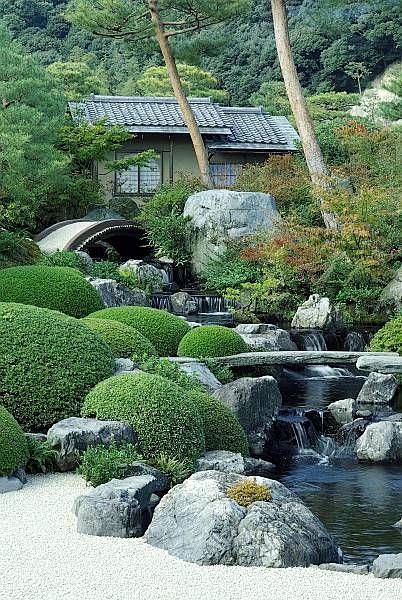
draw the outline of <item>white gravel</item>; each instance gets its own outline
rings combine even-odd
[[[85,483],[73,473],[30,477],[27,485],[21,491],[0,495],[0,600],[231,600],[395,600],[402,597],[402,580],[378,580],[371,576],[362,576],[324,571],[315,568],[275,569],[230,567],[202,567],[177,560],[166,553],[148,546],[140,539],[126,539],[91,537],[77,534],[75,518],[71,511],[74,498],[85,491]]]

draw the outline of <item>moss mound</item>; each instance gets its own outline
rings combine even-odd
[[[238,333],[231,329],[217,325],[209,325],[198,327],[191,330],[184,336],[180,343],[178,351],[179,356],[199,358],[204,358],[226,356],[247,352],[249,349],[247,344]]]
[[[173,356],[177,355],[178,346],[181,340],[186,333],[190,331],[190,326],[182,319],[165,311],[147,307],[119,307],[115,308],[107,308],[96,312],[90,315],[91,317],[116,320],[126,324],[134,328],[151,341],[160,356]]]
[[[34,266],[9,267],[0,271],[0,302],[14,302],[57,310],[74,317],[81,318],[96,310],[102,308],[103,302],[97,292],[78,270],[66,267]]]
[[[7,476],[12,474],[18,468],[25,466],[28,456],[28,445],[27,440],[21,427],[10,413],[2,406],[0,406],[0,476]]]
[[[374,336],[370,344],[370,350],[378,352],[397,352],[402,356],[402,315],[386,323]]]
[[[116,358],[128,358],[134,355],[143,356],[157,356],[156,350],[150,341],[135,329],[123,323],[109,319],[92,318],[88,317],[81,321],[93,331],[99,334],[112,350]]]
[[[258,484],[254,481],[246,480],[238,483],[228,489],[227,496],[242,506],[247,507],[251,504],[258,501],[263,501],[268,502],[272,500],[272,494],[270,490],[263,485]]]
[[[217,450],[223,450],[240,453],[246,457],[249,453],[249,449],[246,435],[238,420],[226,406],[221,401],[206,393],[198,390],[194,390],[189,393],[202,417],[204,428],[206,451]]]
[[[7,303],[0,303],[0,336],[1,342],[0,365],[0,396],[2,403],[15,417],[25,430],[44,431],[57,421],[70,416],[79,415],[83,400],[88,391],[101,380],[112,375],[114,366],[114,354],[103,340],[79,321],[55,311],[21,304]]]
[[[202,419],[193,402],[186,392],[174,383],[159,376],[145,373],[139,373],[132,375],[121,375],[110,378],[98,384],[86,397],[82,411],[82,416],[125,421],[132,425],[138,436],[140,450],[145,457],[156,457],[162,454],[179,459],[188,459],[194,462],[205,450],[205,444]]]

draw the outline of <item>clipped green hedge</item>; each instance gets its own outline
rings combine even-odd
[[[27,440],[21,427],[10,413],[2,406],[0,406],[0,476],[9,476],[18,468],[25,466],[28,456],[28,445]]]
[[[134,306],[125,307],[107,308],[96,312],[90,315],[91,317],[116,320],[133,327],[150,340],[160,356],[176,356],[179,344],[181,340],[190,329],[190,326],[182,319],[165,311],[147,307]]]
[[[397,352],[402,355],[402,315],[386,323],[374,336],[370,344],[370,350],[380,352]]]
[[[140,452],[146,457],[156,457],[162,454],[179,459],[188,459],[194,462],[205,450],[205,443],[202,419],[193,402],[187,393],[174,383],[159,376],[145,373],[115,376],[99,383],[86,397],[82,411],[84,417],[125,421],[131,424],[138,436]]]
[[[103,307],[103,303],[98,293],[78,270],[65,267],[38,266],[34,265],[8,268],[0,271],[0,302],[14,302],[57,310],[78,318],[84,317],[90,313]]]
[[[178,355],[185,357],[204,358],[235,355],[241,353],[248,352],[249,348],[247,344],[237,332],[231,329],[217,325],[207,325],[200,327],[194,328],[183,337],[179,345]]]
[[[92,318],[87,317],[81,320],[89,328],[99,334],[112,350],[116,358],[129,358],[134,355],[143,356],[157,356],[156,350],[150,341],[135,329],[123,323],[109,319]]]
[[[0,363],[0,396],[2,404],[10,411],[25,430],[36,431],[44,431],[56,422],[66,417],[79,415],[84,398],[90,389],[100,381],[112,375],[115,358],[112,351],[100,337],[78,320],[55,311],[21,304],[9,303],[0,303],[0,338],[1,342]]]
[[[247,457],[249,453],[249,448],[246,435],[242,427],[237,419],[228,408],[218,399],[200,390],[192,390],[189,394],[200,413],[203,421],[205,438],[206,451],[219,450],[224,450],[242,454]]]

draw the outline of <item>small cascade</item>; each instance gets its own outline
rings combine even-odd
[[[232,307],[233,303],[228,302],[226,299],[221,296],[215,295],[195,295],[190,298],[197,303],[198,307],[198,312],[202,314],[211,313],[226,313]]]
[[[345,339],[343,348],[347,351],[354,351],[361,352],[366,351],[371,339],[373,334],[370,332],[364,332],[352,331],[347,334]]]
[[[299,350],[310,351],[327,351],[327,345],[325,339],[321,331],[299,330],[291,330],[291,336],[293,340],[296,344]]]
[[[304,367],[303,372],[304,376],[310,378],[330,378],[349,377],[353,377],[353,373],[346,368],[334,367],[327,365],[312,365]]]
[[[169,294],[153,294],[151,300],[151,304],[152,308],[160,309],[161,310],[165,310],[169,312],[171,311],[171,307],[170,296]]]

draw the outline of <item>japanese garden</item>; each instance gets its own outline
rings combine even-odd
[[[0,600],[247,600],[389,600],[402,597],[402,17],[400,0],[228,0],[0,0]]]

